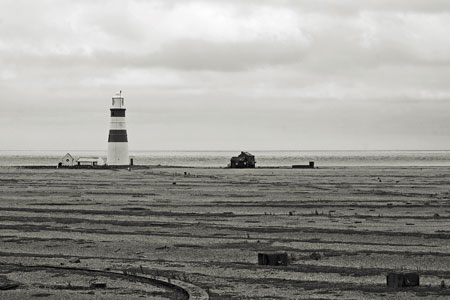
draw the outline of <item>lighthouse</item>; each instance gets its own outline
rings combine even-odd
[[[122,96],[122,92],[118,93],[112,97],[112,107],[110,108],[111,116],[110,128],[109,133],[108,144],[107,165],[114,166],[129,165],[130,163],[129,155],[128,150],[128,142],[126,126],[125,119],[125,114],[124,99]]]

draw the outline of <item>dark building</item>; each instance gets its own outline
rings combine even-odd
[[[287,266],[288,264],[288,257],[287,253],[258,253],[258,264],[261,265],[283,266]]]
[[[420,282],[418,273],[388,273],[386,277],[388,287],[396,288],[401,287],[406,287],[419,286]]]
[[[230,168],[255,168],[256,161],[255,160],[255,156],[251,154],[248,152],[241,152],[240,156],[232,157],[230,163]]]

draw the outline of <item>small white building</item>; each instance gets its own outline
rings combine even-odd
[[[94,158],[96,157],[80,157],[77,161],[77,165],[82,166],[101,166],[105,165],[105,161],[100,157]]]
[[[73,166],[74,164],[75,159],[74,158],[70,153],[66,153],[61,159],[59,166],[65,166],[65,167],[69,166]]]

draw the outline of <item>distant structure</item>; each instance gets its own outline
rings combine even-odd
[[[251,154],[248,152],[241,152],[240,156],[232,157],[231,159],[229,167],[232,168],[255,168],[256,161],[255,160],[255,156]]]
[[[58,167],[70,167],[74,165],[75,158],[74,160],[74,158],[70,153],[66,153],[61,159],[61,160],[58,165]]]
[[[125,113],[124,100],[121,90],[119,94],[118,92],[112,99],[112,106],[110,110],[111,114],[111,118],[108,142],[108,146],[107,163],[110,166],[117,166],[130,165],[130,160],[128,152],[128,143],[126,126],[125,119]]]
[[[314,161],[310,161],[308,165],[292,165],[292,168],[314,168]]]
[[[100,157],[94,158],[96,157],[80,157],[77,161],[77,165],[80,166],[101,166],[105,165],[105,161]]]

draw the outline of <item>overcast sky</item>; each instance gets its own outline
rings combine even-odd
[[[83,1],[63,0],[0,0],[0,149],[106,150],[111,96],[121,89],[125,99],[130,150],[203,150],[325,149],[450,149],[450,0],[377,0],[371,1],[321,0],[213,0],[201,1],[87,0]]]

